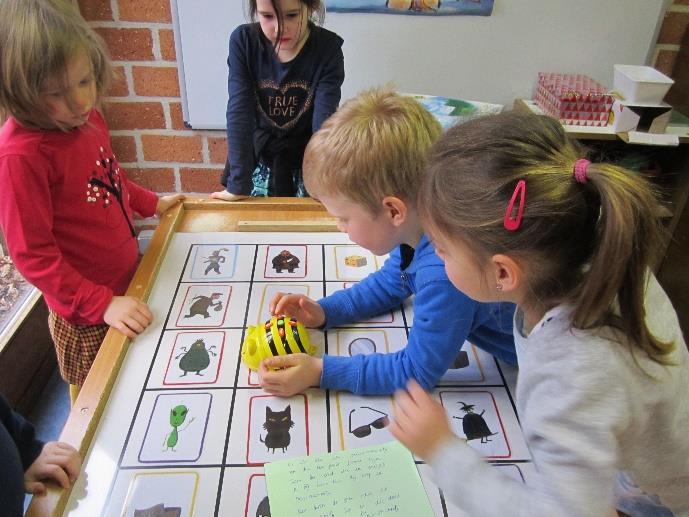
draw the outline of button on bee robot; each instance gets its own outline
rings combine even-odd
[[[252,370],[257,370],[262,360],[274,356],[298,353],[305,353],[311,355],[315,354],[315,348],[310,342],[307,330],[302,323],[288,316],[274,316],[263,325],[249,326],[242,348],[242,360]]]

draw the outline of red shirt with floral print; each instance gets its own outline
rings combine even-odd
[[[145,217],[154,215],[157,203],[157,195],[129,181],[117,162],[111,147],[107,125],[99,112],[94,108],[86,124],[70,131],[27,129],[10,117],[0,131],[0,227],[4,233],[10,255],[21,274],[42,292],[49,307],[74,325],[90,325],[103,323],[103,315],[113,296],[124,294],[137,266],[138,248],[133,226],[133,211]]]

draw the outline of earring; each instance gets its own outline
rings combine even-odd
[[[503,285],[499,283],[496,286],[496,290],[498,291],[502,291],[503,289]]]

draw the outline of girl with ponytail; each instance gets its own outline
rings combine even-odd
[[[548,117],[514,112],[478,119],[449,130],[434,147],[418,204],[425,226],[453,284],[469,296],[481,302],[510,301],[518,305],[514,321],[514,338],[520,367],[516,403],[522,429],[538,473],[526,485],[508,478],[482,460],[479,454],[451,433],[443,408],[414,382],[396,396],[392,434],[433,467],[439,485],[447,498],[470,515],[586,516],[615,515],[615,511],[634,516],[689,515],[689,354],[673,307],[651,271],[663,237],[654,192],[642,177],[614,165],[588,162],[577,144],[567,138],[560,123]]]

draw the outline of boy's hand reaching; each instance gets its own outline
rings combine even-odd
[[[307,296],[299,294],[277,293],[270,302],[269,307],[271,314],[276,315],[287,315],[296,319],[307,327],[313,328],[317,328],[323,325],[326,319],[325,312],[319,304]]]
[[[430,397],[416,381],[410,380],[407,386],[407,391],[400,390],[395,393],[393,408],[393,420],[389,426],[389,432],[411,451],[425,461],[429,460],[441,444],[448,440],[456,438],[449,425],[445,411],[441,405]]]
[[[43,481],[51,479],[58,483],[63,488],[69,488],[79,475],[82,461],[77,450],[67,443],[61,442],[50,442],[45,444],[39,456],[29,467],[24,474],[24,483],[26,492],[33,494],[43,494],[47,491]]]
[[[166,211],[181,202],[185,199],[185,194],[175,194],[173,195],[159,197],[156,208],[156,215],[160,216]]]
[[[273,395],[288,397],[302,392],[310,387],[319,385],[322,371],[322,359],[312,357],[306,354],[300,353],[273,357],[263,360],[259,367],[258,373],[261,387],[267,392]]]
[[[104,319],[105,323],[118,330],[129,338],[133,338],[147,328],[152,321],[153,316],[150,310],[146,304],[135,298],[130,296],[114,296],[107,308],[104,314]]]

